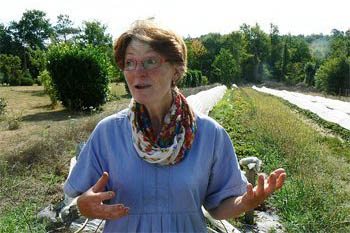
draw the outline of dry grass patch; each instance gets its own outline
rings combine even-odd
[[[63,196],[62,185],[68,173],[70,158],[74,156],[77,143],[86,140],[98,121],[104,117],[127,107],[129,99],[125,98],[125,91],[121,85],[114,85],[111,90],[115,100],[102,105],[102,112],[76,113],[69,112],[59,105],[54,109],[51,108],[49,97],[43,93],[43,88],[38,86],[26,87],[0,87],[0,97],[4,97],[7,102],[7,114],[20,112],[22,117],[19,128],[15,130],[8,130],[5,119],[0,120],[0,232],[11,232],[15,231],[24,232],[29,229],[26,219],[30,220],[33,232],[44,232],[43,226],[36,222],[35,216],[39,209],[51,203],[57,203]]]

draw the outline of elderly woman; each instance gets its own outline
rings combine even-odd
[[[215,219],[233,218],[248,210],[255,208],[277,189],[281,188],[286,175],[283,169],[278,169],[271,174],[266,183],[261,175],[258,180],[258,185],[254,188],[246,180],[240,170],[232,144],[226,131],[213,119],[193,111],[176,87],[176,82],[180,80],[186,70],[187,60],[185,43],[179,36],[148,21],[137,21],[132,28],[120,36],[114,47],[115,58],[119,67],[123,70],[132,98],[129,108],[106,118],[99,122],[80,154],[79,159],[65,185],[64,190],[71,198],[80,195],[77,202],[81,214],[89,218],[107,219],[104,232],[206,232],[206,226],[201,208],[202,204]]]

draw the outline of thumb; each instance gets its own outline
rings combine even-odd
[[[104,190],[104,188],[107,184],[109,176],[107,172],[104,172],[97,182],[96,183],[92,188],[92,191],[96,193],[101,192],[105,191]]]

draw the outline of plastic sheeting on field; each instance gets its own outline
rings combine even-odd
[[[330,99],[318,96],[307,95],[295,92],[291,92],[284,90],[276,90],[264,87],[260,88],[253,86],[252,88],[258,91],[270,94],[276,96],[280,97],[299,107],[303,109],[308,110],[316,114],[321,118],[327,121],[335,123],[344,128],[350,130],[350,102],[346,102],[338,100]]]
[[[218,86],[205,91],[202,91],[194,95],[191,95],[186,98],[191,107],[200,112],[206,115],[208,115],[208,114],[216,104],[222,98],[225,93],[226,89],[227,89],[226,86]]]

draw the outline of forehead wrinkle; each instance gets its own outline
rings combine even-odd
[[[126,55],[136,55],[142,52],[142,54],[146,55],[152,53],[158,54],[149,44],[138,40],[132,40],[128,46],[126,50]]]

